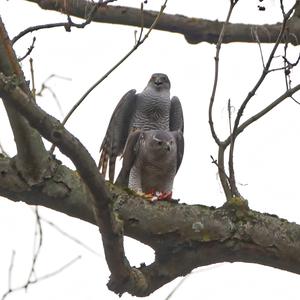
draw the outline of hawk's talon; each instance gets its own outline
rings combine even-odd
[[[152,190],[144,194],[144,195],[148,200],[153,202],[154,201],[168,201],[172,200],[172,191],[168,192],[161,192]]]

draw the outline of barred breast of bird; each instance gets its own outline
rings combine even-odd
[[[169,130],[169,125],[170,101],[170,97],[168,92],[164,92],[158,93],[155,90],[151,93],[143,93],[138,95],[136,112],[133,118],[132,126],[146,130],[156,129]]]
[[[129,188],[134,190],[138,192],[142,192],[146,193],[152,191],[168,192],[172,191],[173,186],[173,182],[176,172],[176,155],[172,155],[170,152],[166,155],[158,156],[157,153],[153,153],[142,146],[141,145],[140,153],[133,167],[130,172],[129,181]],[[172,147],[171,152],[176,152],[176,147]]]
[[[136,164],[131,170],[129,178],[129,188],[138,192],[142,192],[146,193],[152,191],[168,192],[172,191],[173,187],[173,183],[176,172],[176,168],[174,168],[174,163],[170,164],[170,167],[165,161],[163,170],[162,168],[157,169],[155,165],[151,165],[146,168],[140,168]]]

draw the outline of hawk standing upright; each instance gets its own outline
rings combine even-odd
[[[170,82],[167,75],[160,73],[154,73],[151,77],[146,87],[141,93],[137,93],[134,89],[127,92],[121,99],[115,109],[110,120],[107,130],[100,149],[101,154],[99,164],[99,169],[105,177],[108,162],[109,160],[109,180],[113,182],[115,170],[115,163],[117,156],[122,154],[129,134],[137,130],[152,130],[179,131],[183,132],[184,125],[182,108],[179,99],[175,96],[170,99]]]

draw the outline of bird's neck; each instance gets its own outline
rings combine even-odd
[[[170,101],[170,89],[165,88],[161,88],[161,89],[150,86],[148,86],[143,90],[142,94],[146,96],[145,97],[153,99],[157,99],[161,101],[164,100]]]

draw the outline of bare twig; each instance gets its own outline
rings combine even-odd
[[[61,22],[57,23],[47,24],[33,26],[26,29],[21,32],[11,40],[13,45],[15,43],[24,36],[29,33],[43,29],[48,29],[60,27],[66,27],[64,28],[68,31],[71,31],[66,28],[69,28],[70,24],[67,22]]]
[[[282,14],[283,17],[286,15],[285,12],[283,1],[284,0],[280,0],[280,7]]]
[[[229,159],[228,163],[229,167],[230,189],[234,196],[241,197],[236,184],[234,170],[233,159],[235,140],[237,136],[237,131],[242,116],[247,105],[254,95],[266,77],[269,72],[270,66],[275,54],[278,47],[281,42],[284,35],[287,22],[291,15],[294,10],[296,3],[284,16],[282,26],[276,42],[270,54],[267,62],[265,66],[260,77],[252,90],[250,91],[238,110],[236,118],[234,124],[233,131],[230,138],[231,142],[230,141]]]
[[[286,99],[290,97],[298,91],[300,90],[300,83],[293,88],[289,89],[274,101],[266,107],[256,114],[248,119],[244,122],[237,128],[236,133],[235,132],[236,137],[245,129],[251,124],[261,118]],[[229,145],[231,141],[231,137],[228,137],[224,142],[225,145]]]
[[[6,157],[9,157],[8,153],[5,151],[0,141],[0,154]]]
[[[45,24],[33,26],[26,29],[21,32],[11,40],[13,44],[23,37],[27,34],[32,32],[44,29],[48,29],[60,27],[64,27],[67,32],[71,32],[71,27],[79,28],[83,28],[89,24],[90,24],[97,10],[100,6],[104,6],[111,2],[117,1],[115,0],[111,0],[103,1],[99,0],[98,3],[93,3],[90,11],[86,19],[83,23],[77,24],[72,21],[69,15],[67,16],[68,22],[61,22],[49,24]]]
[[[50,79],[55,78],[71,81],[71,78],[66,77],[57,75],[56,74],[52,74],[46,78],[42,84],[40,90],[36,92],[36,96],[42,97],[45,90],[49,91],[53,98],[57,106],[62,117],[65,115],[59,100],[56,94],[50,86],[46,84]]]
[[[219,166],[221,165],[219,164],[217,159],[216,159],[211,155],[210,154],[211,161],[212,159],[212,164],[216,165],[217,167],[219,172],[221,171],[223,175],[227,178],[228,181],[229,179],[229,178],[224,169],[223,170],[223,166]]]
[[[233,9],[235,5],[235,2],[231,1],[231,4],[225,21],[222,27],[216,47],[215,64],[215,73],[213,87],[209,105],[209,122],[211,133],[217,145],[218,145],[222,144],[215,130],[213,121],[212,112],[217,88],[219,72],[219,59],[221,47],[223,40],[225,32],[226,26],[229,22]]]
[[[213,119],[213,107],[215,99],[217,88],[219,72],[219,59],[221,47],[224,37],[226,27],[229,22],[232,12],[237,1],[233,1],[231,0],[229,10],[227,14],[226,20],[223,25],[219,37],[216,47],[215,64],[215,73],[213,86],[212,93],[210,99],[208,115],[209,113],[209,121],[210,129],[212,136],[219,147],[218,162],[218,169],[221,183],[227,199],[230,197],[230,190],[228,184],[226,172],[224,166],[224,153],[225,149],[215,130]]]
[[[12,273],[14,265],[15,254],[16,254],[15,250],[13,250],[12,253],[11,260],[9,268],[8,277],[8,290],[11,290],[12,282]]]
[[[171,298],[178,289],[184,282],[185,281],[191,276],[201,272],[206,272],[212,269],[214,269],[220,267],[224,265],[223,263],[219,263],[221,264],[216,264],[209,266],[202,267],[195,271],[193,271],[182,278],[177,285],[173,289],[165,299],[166,300],[170,300]]]
[[[140,32],[139,38],[130,51],[123,57],[109,70],[97,81],[92,85],[76,103],[68,113],[62,122],[62,125],[65,125],[68,120],[74,112],[81,104],[90,93],[101,83],[116,69],[134,52],[138,49],[140,45],[142,45],[149,36],[149,35],[154,28],[158,22],[166,6],[168,0],[165,0],[164,4],[161,7],[160,11],[156,17],[152,25],[142,39],[143,25],[143,16],[142,19],[142,26]],[[53,153],[55,149],[55,145],[52,145],[51,150],[50,148],[50,153]],[[143,9],[143,6],[140,7]]]
[[[188,274],[182,278],[179,282],[172,290],[165,299],[166,300],[170,300],[171,298],[174,294],[185,281],[190,277],[192,273],[190,273]]]
[[[46,223],[63,235],[73,241],[87,250],[95,255],[99,257],[101,257],[103,256],[91,248],[75,237],[71,235],[63,230],[58,226],[52,222],[48,220],[43,217],[40,216],[40,220]]]
[[[232,109],[233,107],[231,105],[231,101],[232,100],[228,99],[227,108],[228,116],[229,128],[230,136],[232,133]]]
[[[4,300],[9,294],[22,290],[26,290],[29,286],[37,283],[41,281],[52,277],[60,273],[72,265],[82,257],[80,256],[78,256],[76,257],[61,267],[54,271],[34,279],[35,280],[30,280],[25,284],[21,286],[15,288],[11,288],[6,292],[3,294],[1,300]]]
[[[18,59],[19,63],[20,62],[26,58],[28,56],[29,56],[34,48],[34,43],[35,45],[36,38],[34,37],[31,45],[28,49],[26,53],[23,57],[19,58]]]
[[[31,89],[34,100],[36,100],[36,95],[35,80],[34,75],[33,60],[32,58],[29,59],[30,67],[31,79],[32,85],[32,89]]]
[[[36,225],[34,239],[34,250],[32,264],[30,272],[27,281],[28,285],[24,284],[26,290],[28,286],[31,281],[32,276],[35,275],[35,267],[37,260],[39,256],[43,241],[43,232],[40,218],[38,210],[38,206],[36,206],[34,210],[35,211],[36,221]]]
[[[264,57],[263,54],[261,44],[258,34],[257,27],[255,28],[251,28],[251,33],[252,31],[253,36],[259,47],[260,54],[263,67],[264,69],[265,67]]]

